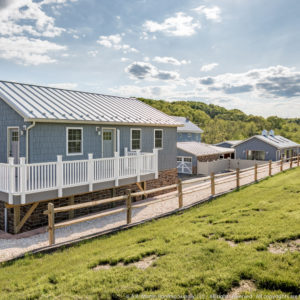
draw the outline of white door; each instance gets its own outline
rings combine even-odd
[[[178,173],[187,174],[191,174],[193,173],[192,163],[192,157],[184,157],[179,156],[181,157],[177,157],[177,165]]]
[[[9,128],[8,133],[8,157],[14,157],[14,162],[15,164],[19,163],[19,130],[16,128]]]
[[[114,155],[114,138],[115,140],[114,133],[114,129],[103,129],[102,144],[103,142],[103,157],[113,157]]]

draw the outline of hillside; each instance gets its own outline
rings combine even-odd
[[[300,119],[285,119],[274,116],[266,118],[260,117],[260,116],[248,115],[237,109],[229,110],[222,107],[211,104],[206,104],[201,102],[187,101],[181,101],[169,102],[161,100],[155,100],[140,98],[138,99],[170,115],[179,116],[183,116],[188,118],[204,130],[203,141],[207,143],[217,143],[226,140],[237,140],[244,139],[256,134],[260,134],[263,129],[271,130],[271,129],[275,130],[275,133],[300,143]]]
[[[87,241],[76,246],[46,255],[35,255],[10,263],[0,265],[0,299],[144,299],[195,299],[220,299],[239,285],[248,285],[250,294],[244,297],[238,294],[240,299],[289,299],[289,295],[300,295],[300,235],[299,220],[300,204],[299,199],[300,169],[297,168],[239,190],[170,217],[151,222],[111,235]]]

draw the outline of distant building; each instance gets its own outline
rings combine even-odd
[[[215,146],[227,148],[231,148],[237,144],[241,142],[241,140],[228,140],[230,141],[225,141],[215,144]]]
[[[177,141],[180,142],[190,142],[192,141],[200,143],[201,141],[201,135],[203,132],[203,130],[189,120],[188,118],[182,117],[173,116],[176,122],[180,123],[184,125],[183,127],[178,127],[177,130]]]
[[[258,160],[262,160],[266,161],[270,160],[275,161],[279,160],[282,158],[289,158],[296,155],[300,153],[300,145],[284,137],[277,135],[275,135],[273,129],[268,133],[265,129],[261,135],[256,135],[238,143],[232,147],[235,149],[236,157],[237,159]]]

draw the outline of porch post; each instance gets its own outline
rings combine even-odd
[[[114,169],[115,185],[118,186],[119,184],[119,154],[120,153],[116,152],[114,154],[115,159],[114,160]]]
[[[124,149],[124,156],[128,156],[128,148],[126,146]]]
[[[57,155],[56,173],[56,178],[57,182],[56,182],[58,190],[58,197],[62,197],[63,178],[63,168],[62,159],[62,155]]]
[[[93,155],[94,154],[90,153],[88,155],[88,178],[89,188],[89,192],[93,191],[94,172],[94,168]]]
[[[27,180],[26,175],[27,175],[25,162],[25,158],[23,157],[21,157],[20,160],[20,187],[21,199],[21,203],[24,204],[26,203],[26,193],[25,195],[26,190]]]
[[[15,190],[15,174],[14,159],[13,157],[9,157],[8,159],[9,167],[9,204],[13,204],[13,194]]]
[[[141,181],[140,177],[141,171],[141,155],[140,151],[137,151],[136,159],[137,161],[136,160],[136,165],[137,171],[136,169],[137,177],[137,182],[140,182]]]

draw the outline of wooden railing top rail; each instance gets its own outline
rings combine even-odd
[[[174,185],[171,185],[163,187],[153,189],[149,190],[147,190],[140,192],[131,193],[132,198],[133,197],[136,197],[150,194],[158,192],[167,190],[177,188],[177,184],[172,184]]]

